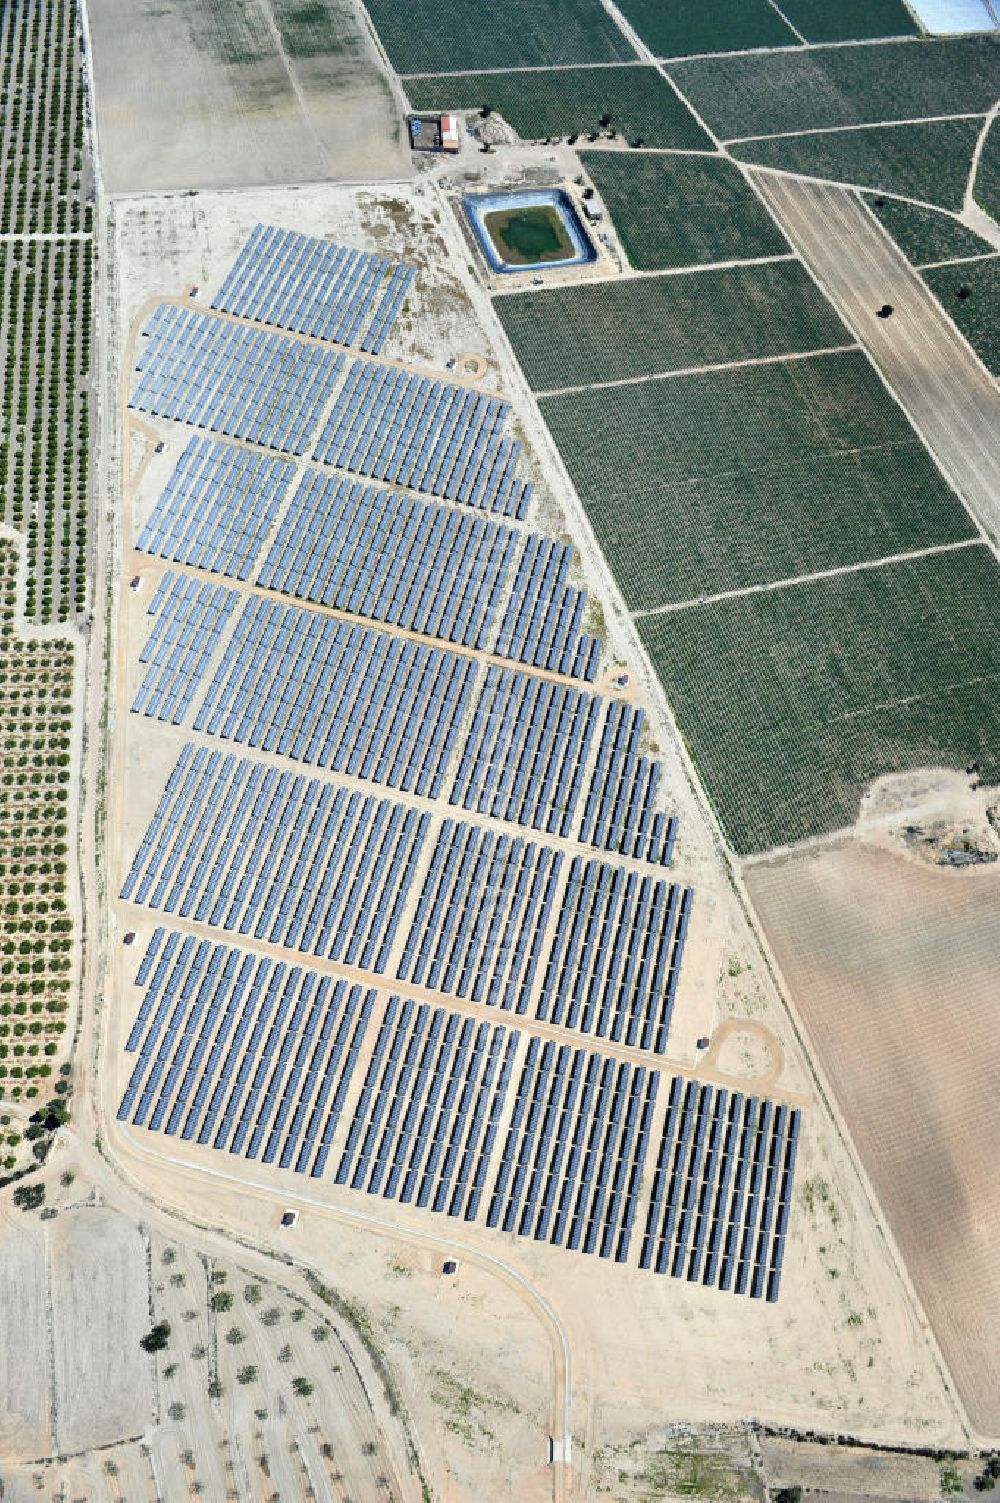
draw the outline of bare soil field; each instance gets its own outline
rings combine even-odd
[[[105,185],[111,193],[335,180],[370,181],[400,177],[410,172],[400,128],[401,110],[349,0],[325,0],[304,8],[258,0],[232,7],[215,0],[156,5],[139,0],[96,0],[89,6],[100,155]]]
[[[48,1271],[52,1315],[55,1382],[55,1438],[58,1451],[68,1453],[111,1444],[140,1434],[146,1426],[152,1403],[151,1374],[138,1343],[149,1328],[149,1298],[145,1246],[139,1229],[117,1213],[97,1208],[83,1208],[61,1214],[52,1224],[48,1239]]]
[[[0,1212],[0,1328],[5,1334],[0,1343],[0,1455],[42,1455],[49,1447],[49,1411],[46,1314],[46,1289],[44,1235],[36,1222],[26,1220],[19,1211],[5,1207]],[[12,1339],[12,1331],[18,1331],[18,1340]]]
[[[848,1125],[974,1427],[982,1436],[1000,1436],[1000,1264],[996,1253],[1000,1224],[1000,1098],[995,1087],[1000,1057],[996,1025],[997,977],[1000,972],[1000,874],[994,865],[956,871],[930,866],[877,824],[866,835],[864,824],[852,836],[836,838],[794,855],[750,865],[744,876],[763,928]]]

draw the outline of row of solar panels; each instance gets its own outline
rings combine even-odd
[[[438,798],[474,683],[475,663],[469,658],[255,596],[246,605],[224,659],[212,681],[194,721],[194,729],[270,752],[423,796]]]
[[[415,876],[431,816],[386,801],[188,744],[179,759],[122,888],[124,899],[381,973],[386,969]],[[398,979],[516,1012],[526,1011],[539,965],[547,964],[537,1015],[586,1032],[664,1051],[692,899],[679,886],[604,863],[573,858],[567,883],[560,885],[563,857],[558,850],[448,818],[437,828],[396,967]],[[550,954],[545,933],[552,913],[558,919]]]
[[[412,266],[394,265],[382,257],[294,231],[257,224],[212,301],[212,307],[252,320],[377,353],[381,351],[415,277]]]
[[[589,680],[595,676],[600,653],[600,641],[580,634],[587,593],[565,587],[573,549],[532,533],[521,543],[515,529],[438,504],[310,470],[303,476],[260,571],[260,586],[480,649],[489,645],[515,556],[520,551],[512,598],[497,631],[499,654]],[[254,561],[276,517],[294,472],[287,463],[197,438],[188,445],[139,538],[139,548],[165,558],[244,579],[252,575]]]
[[[471,659],[253,595],[248,601],[194,719],[196,730],[424,796],[439,797],[445,790],[445,772],[471,702],[477,669]],[[590,745],[603,713],[595,767],[588,784],[579,839],[595,846],[667,864],[672,852],[675,823],[652,806],[661,763],[638,757],[623,743],[638,743],[643,712],[545,679],[494,667],[487,668],[449,796],[454,805],[564,837],[573,834]],[[179,721],[197,689],[218,633],[207,637],[201,620],[216,587],[173,578],[158,588],[150,609],[169,596],[169,624],[159,618],[142,659],[162,644],[201,633],[201,652],[160,668],[144,681],[133,708]]]
[[[510,409],[506,402],[474,389],[418,375],[399,368],[359,360],[353,362],[315,449],[315,457],[325,464],[488,511],[523,519],[530,503],[533,486],[516,474],[522,444],[503,433]]]
[[[150,603],[149,611],[154,617],[154,623],[138,659],[149,666],[132,707],[132,711],[180,725],[187,712],[221,634],[237,602],[237,593],[220,585],[204,583],[192,577],[176,577],[168,570]]]
[[[296,456],[305,454],[341,370],[343,357],[331,350],[264,330],[222,320],[217,316],[174,304],[158,304],[142,330],[145,340],[135,361],[140,376],[128,405],[152,416],[172,419]]]
[[[135,978],[145,992],[126,1047],[136,1058],[118,1111],[119,1120],[318,1177],[339,1144],[336,1183],[473,1222],[486,1204],[486,1226],[626,1263],[635,1221],[645,1226],[638,1266],[759,1297],[777,1298],[799,1127],[798,1112],[772,1102],[672,1076],[652,1181],[644,1179],[661,1074],[601,1055],[392,995],[377,1009],[374,993],[349,983],[157,928]],[[377,1012],[375,1039],[367,1034]]]

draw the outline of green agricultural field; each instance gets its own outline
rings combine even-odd
[[[671,65],[669,73],[704,120],[723,139],[954,114],[985,114],[997,98],[1000,73],[1000,36],[981,36],[828,48],[816,50],[688,60]]]
[[[473,110],[488,106],[500,113],[523,139],[535,140],[598,131],[603,116],[610,116],[610,129],[629,144],[639,140],[650,147],[712,150],[712,142],[657,70],[648,66],[638,65],[408,79],[405,87],[414,110]]]
[[[722,158],[672,156],[586,151],[580,154],[582,163],[604,201],[631,265],[642,270],[682,267],[725,260],[787,254],[790,246],[735,166]]]
[[[898,200],[865,194],[865,202],[911,263],[918,267],[937,261],[978,255],[992,250],[990,244],[947,213]]]
[[[744,161],[815,177],[909,196],[955,210],[962,206],[968,173],[982,121],[976,118],[841,130],[828,133],[795,135],[747,142],[730,147],[733,155]]]
[[[848,353],[685,376],[540,399],[543,413],[629,608],[637,611],[974,536],[971,519],[934,466],[903,415],[861,353]]]
[[[1000,375],[1000,256],[991,259],[931,269],[923,273],[924,279],[988,369],[995,375]]]
[[[620,0],[619,8],[647,46],[657,57],[678,57],[692,54],[750,48],[795,45],[798,39],[766,0],[671,0]]]
[[[1000,126],[995,118],[987,134],[979,164],[974,189],[974,195],[977,203],[1000,222]]]
[[[902,0],[782,0],[780,8],[789,21],[812,43],[820,43],[895,37],[918,34],[919,30]]]
[[[729,840],[739,852],[760,851],[843,826],[855,820],[863,788],[877,776],[926,765],[963,767],[975,760],[985,781],[1000,780],[1000,567],[985,545],[642,619],[641,634]]]
[[[598,0],[513,0],[502,6],[486,7],[466,3],[441,5],[438,0],[411,0],[404,6],[397,0],[371,0],[367,8],[392,65],[399,74],[590,62],[635,61],[634,52]]]
[[[78,15],[74,6],[35,2],[3,9],[0,19],[0,231],[16,235],[0,245],[0,367],[3,377],[0,438],[0,519],[25,535],[28,545],[27,614],[39,622],[65,621],[86,606],[89,370],[92,317],[93,243],[83,122],[84,100]],[[33,99],[32,109],[19,108],[18,100]],[[43,239],[15,238],[41,231]]]
[[[575,285],[499,297],[493,302],[531,386],[537,390],[589,384],[700,366],[849,344],[851,337],[799,261],[791,260],[672,276],[632,278],[619,281]]]

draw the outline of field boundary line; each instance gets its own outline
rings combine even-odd
[[[792,169],[775,167],[735,156],[728,158],[747,170],[745,174],[750,177],[754,175],[788,180],[828,189],[834,189],[846,194],[878,196],[910,204],[919,208],[939,213],[954,213],[941,205],[906,194],[878,187],[877,185],[817,176]],[[832,303],[832,299],[821,287],[828,302]],[[780,222],[778,228],[786,234]],[[770,207],[764,199],[765,205],[771,213]],[[806,264],[804,256],[800,254],[800,258]]]
[[[860,347],[857,341],[849,344],[819,348],[809,351],[792,352],[682,368],[558,388],[536,390],[534,394],[537,399],[578,394],[594,390],[604,390],[700,374],[708,374],[730,370],[765,366],[787,362],[797,362],[819,357],[856,352]]]
[[[716,147],[719,148],[719,138],[696,108],[682,93],[661,62],[653,53],[613,0],[600,0],[602,6],[629,44],[636,52],[640,59],[652,65]]]
[[[791,261],[802,261],[795,251],[764,256],[741,258],[705,263],[696,263],[680,267],[670,267],[651,269],[640,269],[630,268],[618,277],[588,283],[574,282],[551,283],[541,289],[526,287],[521,288],[499,289],[491,295],[494,302],[507,298],[539,295],[551,290],[583,286],[606,286],[608,281],[623,282],[695,275],[702,273]],[[718,153],[697,153],[713,160],[722,160]]]
[[[994,250],[970,256],[953,258],[915,265],[914,269],[919,273],[930,270],[976,263],[984,261],[1000,259],[1000,248]]]
[[[739,144],[834,134],[846,134],[875,129],[885,129],[902,128],[929,123],[945,123],[950,121],[984,119],[984,111],[972,111],[959,113],[911,117],[895,120],[878,120],[841,125],[805,128],[798,130],[765,133],[729,138],[720,138],[725,147]]]
[[[977,535],[965,539],[889,555],[877,559],[837,566],[797,576],[792,576],[773,581],[744,586],[730,590],[649,608],[631,613],[633,620],[674,613],[702,606],[710,606],[724,601],[777,591],[795,586],[856,573],[873,571],[905,562],[974,547],[988,547],[986,541]]]
[[[974,149],[967,178],[963,204],[964,209],[975,206],[974,190],[982,155],[988,135],[1000,112],[1000,96],[986,115]]]
[[[777,0],[768,0],[770,7],[804,47],[808,47],[808,40],[802,32],[793,23],[777,3]]]
[[[639,66],[658,66],[674,63],[735,57],[882,46],[887,44],[910,43],[925,40],[918,34],[900,34],[881,37],[818,42],[804,41],[797,43],[684,54],[656,55],[643,43],[643,56],[637,59],[608,60],[601,62],[582,61],[573,63],[530,64],[451,70],[446,69],[395,73],[403,84],[410,80],[457,78],[515,73],[565,72],[580,69],[597,70]]]
[[[95,239],[93,231],[27,231],[21,232],[12,231],[8,232],[0,232],[0,243],[84,241]]]

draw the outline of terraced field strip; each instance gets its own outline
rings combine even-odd
[[[84,136],[84,85],[78,5],[32,0],[5,8],[0,19],[0,305],[5,313],[0,330],[0,363],[3,369],[5,422],[0,439],[0,517],[27,536],[29,553],[27,615],[40,622],[65,621],[85,609],[87,596],[89,381],[93,267],[92,209],[87,201],[88,177]]]
[[[1000,391],[924,283],[857,197],[840,189],[757,173],[752,176],[762,196],[850,329],[860,338],[882,376],[957,492],[994,540],[1000,536]],[[876,318],[877,310],[887,303],[895,310],[890,318]]]

